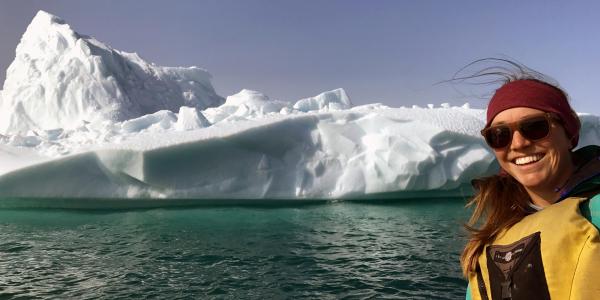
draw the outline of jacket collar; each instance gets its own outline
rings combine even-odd
[[[591,145],[579,149],[573,153],[574,155],[575,163],[577,167],[575,172],[563,187],[557,188],[557,191],[560,195],[559,201],[571,196],[574,196],[591,192],[600,189],[600,146]]]

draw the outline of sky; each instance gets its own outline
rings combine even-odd
[[[392,107],[448,103],[459,106],[468,101],[472,107],[484,107],[496,86],[475,87],[463,84],[437,83],[452,78],[457,71],[474,60],[489,57],[510,58],[552,77],[568,92],[575,110],[600,115],[600,108],[597,88],[600,82],[600,1],[414,1],[296,0],[266,1],[262,0],[150,1],[7,0],[0,2],[0,82],[4,82],[6,70],[14,58],[16,46],[30,21],[39,9],[63,18],[76,32],[92,36],[118,50],[137,53],[146,60],[164,66],[199,66],[213,74],[213,85],[220,96],[232,95],[245,88],[259,91],[276,100],[294,101],[337,88],[344,88],[355,105],[380,102]]]

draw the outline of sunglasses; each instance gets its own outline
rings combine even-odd
[[[501,149],[511,145],[513,134],[517,130],[525,138],[531,141],[541,140],[549,135],[551,127],[552,120],[557,120],[557,117],[550,113],[546,113],[544,114],[531,117],[515,122],[497,125],[488,127],[482,130],[481,133],[490,147],[496,149]]]

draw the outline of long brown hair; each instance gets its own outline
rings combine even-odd
[[[464,276],[466,277],[475,270],[478,258],[481,254],[486,244],[492,242],[500,231],[513,225],[518,222],[527,215],[530,198],[523,186],[512,177],[508,175],[494,175],[492,176],[474,180],[473,184],[476,190],[475,196],[468,202],[467,207],[474,206],[472,215],[465,227],[470,234],[470,238],[464,249],[460,259]]]

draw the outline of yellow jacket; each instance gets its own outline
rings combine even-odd
[[[467,293],[467,299],[537,299],[600,299],[600,234],[598,228],[592,224],[591,216],[596,216],[600,207],[600,195],[589,201],[585,197],[570,197],[528,216],[508,229],[501,232],[491,245],[486,246],[484,252],[479,258],[478,263],[480,274],[472,274],[469,279],[469,289]],[[588,217],[581,214],[580,207],[593,210],[585,213]]]

